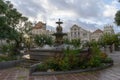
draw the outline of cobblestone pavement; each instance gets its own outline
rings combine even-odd
[[[120,80],[120,52],[115,52],[111,54],[108,55],[111,56],[114,60],[114,66],[111,67],[103,70],[92,72],[86,72],[74,74],[68,74],[60,75],[44,76],[29,76],[29,70],[25,68],[21,68],[17,67],[3,70],[0,70],[0,80]]]

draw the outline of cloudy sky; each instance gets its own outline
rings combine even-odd
[[[47,23],[47,25],[55,27],[58,26],[55,23],[59,18],[65,23],[61,26],[63,26],[65,31],[69,31],[69,28],[74,24],[76,24],[80,26],[85,29],[92,31],[98,28],[101,29],[103,29],[104,25],[111,24],[109,25],[114,25],[114,26],[115,32],[120,32],[120,28],[116,27],[114,24],[114,19],[116,11],[120,9],[120,3],[118,3],[118,0],[9,0],[13,5],[14,3],[14,7],[18,9],[23,15],[27,16],[30,20],[35,21],[42,21],[46,23]]]

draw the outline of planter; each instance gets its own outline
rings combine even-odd
[[[94,71],[104,69],[109,67],[113,65],[113,62],[109,63],[106,63],[106,65],[94,68],[90,68],[77,70],[64,71],[60,71],[48,72],[35,72],[36,66],[41,63],[36,64],[32,66],[31,65],[30,71],[30,75],[35,76],[49,75],[56,75],[61,74],[65,74],[78,73],[83,72]]]
[[[0,62],[0,69],[4,69],[14,67],[21,63],[23,60],[12,60],[14,61],[10,61]]]

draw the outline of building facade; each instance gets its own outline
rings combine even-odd
[[[109,25],[105,26],[103,31],[99,29],[98,29],[93,32],[88,31],[82,28],[75,24],[76,25],[74,25],[70,28],[70,32],[68,32],[68,39],[72,40],[73,39],[81,39],[81,41],[88,41],[93,40],[98,41],[101,36],[105,33],[115,34],[114,33],[114,31],[113,26]]]
[[[95,30],[92,34],[91,32],[91,39],[89,40],[93,40],[98,41],[101,36],[103,35],[103,31],[99,29]]]
[[[32,30],[32,35],[48,35],[49,36],[53,34],[55,32],[53,31],[47,30],[46,27],[46,23],[40,22],[39,22],[36,24],[35,25]]]
[[[46,24],[41,22],[39,22],[36,24],[35,25],[32,30],[32,34],[35,35],[46,34]]]
[[[84,29],[83,29],[77,25],[76,24],[74,25],[70,28],[70,33],[68,33],[68,36],[70,40],[75,39],[80,39],[82,41],[89,41],[90,39],[90,32]]]
[[[114,30],[112,25],[107,25],[105,26],[104,27],[104,31],[103,29],[104,33],[115,34]]]

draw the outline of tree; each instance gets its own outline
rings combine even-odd
[[[68,44],[70,44],[70,40],[67,38],[66,37],[63,41],[63,43]]]
[[[120,25],[120,10],[116,12],[118,13],[115,14],[115,22],[119,27]]]
[[[112,48],[113,44],[115,44],[119,41],[117,35],[113,34],[106,33],[104,34],[103,35],[100,39],[99,41],[102,45],[107,46],[105,45],[109,45],[110,51],[111,52],[112,52]]]
[[[35,43],[39,46],[41,47],[46,44],[51,46],[53,43],[52,37],[45,35],[36,35],[34,38]]]
[[[115,22],[119,27],[120,25],[120,11],[119,9],[115,15],[115,17],[114,20],[115,18]],[[119,1],[120,3],[120,0]]]
[[[0,37],[0,39],[6,39],[10,41],[11,40],[15,42],[15,49],[14,47],[15,52],[20,48],[20,44],[22,40],[23,33],[29,33],[31,29],[31,26],[29,25],[28,27],[28,23],[30,24],[30,23],[27,18],[27,17],[22,16],[22,14],[15,9],[11,3],[9,2],[11,1],[8,1],[0,0],[0,34],[1,32]]]
[[[72,45],[76,48],[80,47],[81,43],[81,40],[79,39],[73,39],[71,42]]]

